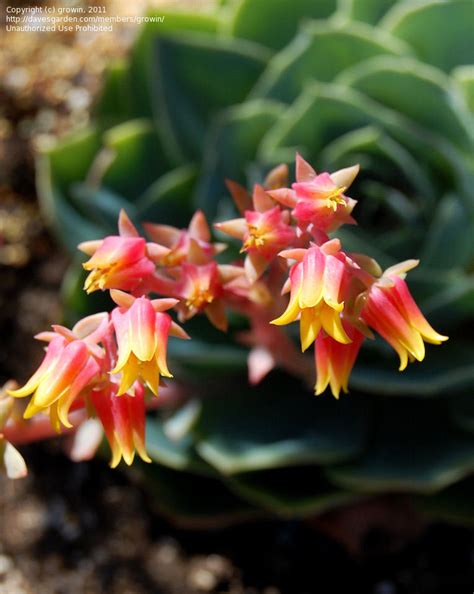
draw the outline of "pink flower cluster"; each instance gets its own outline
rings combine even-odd
[[[329,388],[335,397],[348,390],[349,377],[363,342],[376,332],[392,346],[400,357],[400,371],[411,361],[425,358],[425,342],[438,344],[447,339],[431,328],[411,296],[404,279],[407,271],[419,263],[410,259],[383,272],[370,256],[344,252],[339,239],[328,236],[344,224],[355,224],[352,214],[356,201],[345,194],[358,172],[358,166],[320,175],[298,154],[296,160],[296,182],[288,187],[288,169],[283,164],[271,171],[263,185],[255,185],[251,194],[234,182],[227,183],[241,217],[215,224],[216,231],[241,241],[242,258],[230,264],[219,264],[216,258],[227,245],[212,241],[210,229],[202,212],[197,211],[186,230],[148,222],[143,226],[149,241],[142,237],[123,211],[119,217],[119,234],[81,244],[78,248],[91,257],[83,266],[89,273],[84,286],[86,291],[109,290],[116,307],[110,312],[99,313],[79,321],[71,330],[58,325],[36,337],[47,343],[46,355],[39,369],[21,389],[7,391],[13,398],[32,395],[23,415],[27,419],[45,412],[56,430],[71,427],[70,413],[79,409],[100,420],[112,451],[112,467],[123,459],[130,465],[136,452],[145,461],[149,461],[145,446],[145,413],[149,397],[159,394],[160,377],[171,378],[166,359],[168,337],[190,338],[168,313],[173,309],[181,323],[203,312],[214,326],[223,331],[227,329],[227,312],[232,309],[248,317],[250,329],[237,337],[249,348],[249,378],[252,383],[258,382],[276,365],[294,374],[307,375],[308,359],[302,353],[315,343],[316,395]],[[281,327],[299,321],[301,353]]]

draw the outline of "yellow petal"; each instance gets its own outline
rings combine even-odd
[[[343,344],[348,344],[352,342],[344,330],[341,319],[338,312],[324,304],[322,305],[321,312],[321,322],[322,326],[329,336],[331,336],[335,340]]]
[[[140,372],[141,376],[151,391],[155,396],[158,396],[159,380],[159,371],[158,366],[156,360],[151,361],[142,363],[140,367]]]
[[[291,298],[286,310],[281,316],[271,321],[270,323],[276,325],[285,325],[293,322],[297,319],[300,312],[301,311],[299,306],[298,299],[299,295],[298,294]]]
[[[301,348],[302,352],[306,351],[316,339],[321,327],[321,322],[317,311],[312,308],[309,308],[302,310],[300,322],[300,334]]]

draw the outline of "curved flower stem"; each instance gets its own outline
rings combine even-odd
[[[87,412],[84,408],[70,413],[69,419],[73,426],[72,428],[63,428],[61,433],[57,433],[52,426],[48,416],[35,417],[27,421],[20,419],[10,419],[7,423],[3,431],[4,438],[14,445],[23,445],[55,437],[73,434],[81,424],[88,418]],[[189,396],[189,390],[184,386],[178,383],[174,383],[169,385],[160,387],[160,398],[153,397],[147,401],[147,410],[153,410],[160,408],[174,408],[184,401]]]
[[[28,421],[18,420],[9,420],[6,425],[3,432],[5,439],[14,445],[23,445],[50,438],[71,433],[75,431],[78,426],[87,418],[87,412],[84,409],[75,411],[70,414],[70,420],[74,426],[69,429],[65,427],[59,435],[52,426],[49,417],[35,417]]]

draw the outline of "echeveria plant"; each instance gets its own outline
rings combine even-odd
[[[294,191],[302,201],[306,184],[272,196],[291,216],[266,211],[232,224],[223,221],[240,218],[223,180],[228,178],[253,189],[280,162],[290,164],[297,150],[320,171],[337,171],[359,162],[361,169],[350,190],[358,200],[358,226],[346,225],[336,232],[346,253],[366,253],[386,270],[384,275],[366,259],[355,263],[377,278],[358,333],[368,326],[397,345],[402,360],[422,357],[420,339],[401,345],[381,324],[377,313],[389,311],[373,295],[385,295],[386,282],[402,286],[392,265],[418,255],[422,264],[410,274],[410,288],[421,308],[450,340],[421,366],[412,364],[402,375],[393,370],[392,350],[381,340],[364,340],[351,376],[351,394],[337,402],[326,395],[312,398],[306,383],[291,379],[299,373],[291,325],[276,349],[278,326],[251,321],[235,308],[228,318],[228,334],[213,330],[197,316],[186,323],[192,341],[169,341],[170,366],[194,397],[172,415],[158,415],[148,421],[147,452],[156,464],[148,466],[150,481],[159,484],[160,502],[170,512],[193,519],[232,512],[253,513],[256,507],[291,514],[313,513],[355,496],[391,491],[437,494],[417,502],[449,517],[466,517],[472,485],[468,477],[474,465],[473,411],[474,349],[470,335],[474,298],[472,123],[474,84],[471,1],[467,0],[378,1],[366,0],[235,0],[205,15],[165,14],[165,22],[145,24],[127,60],[110,66],[91,128],[65,140],[38,158],[38,188],[45,211],[59,237],[74,251],[76,244],[114,233],[118,213],[123,207],[131,219],[184,227],[198,208],[212,222],[222,222],[214,237],[220,242],[232,237],[256,248],[259,240],[246,237],[244,225],[268,225],[286,231],[284,248],[309,249],[307,257],[296,251],[293,295],[312,248],[293,246],[294,220],[312,216],[311,202],[296,207]],[[152,242],[170,249],[192,233],[207,258],[217,256],[219,266],[232,266],[240,248],[237,240],[223,253],[203,232],[200,214],[184,237],[174,230],[165,241],[162,233],[145,228]],[[68,324],[106,307],[97,292],[84,300],[82,267],[75,264],[63,283]],[[273,371],[256,389],[246,387],[246,359],[259,363],[250,367],[253,380],[275,363],[287,372]],[[245,269],[247,279],[264,274],[265,257],[247,252]],[[304,345],[316,334],[318,323],[305,312],[302,323]],[[239,204],[249,202],[245,191],[231,186]],[[208,316],[224,325],[222,314],[207,307]],[[342,323],[339,337],[358,343]],[[336,339],[327,352],[331,357],[344,344]],[[91,276],[89,288],[101,287],[102,278]],[[345,191],[330,198],[338,210]],[[283,322],[296,314],[296,296]],[[320,257],[333,263],[337,250]],[[346,386],[326,378],[335,391]],[[269,290],[275,299],[278,282]],[[182,320],[190,315],[181,305]],[[350,222],[350,211],[339,222]],[[208,282],[216,275],[209,269]]]

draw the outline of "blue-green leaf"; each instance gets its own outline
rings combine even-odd
[[[419,401],[421,400],[388,399],[381,403],[369,448],[358,461],[349,464],[333,466],[325,471],[329,479],[344,488],[370,493],[384,491],[407,491],[423,493],[433,493],[452,484],[468,475],[474,468],[474,437],[461,432],[450,422],[447,400],[441,400]]]
[[[158,100],[157,113],[163,132],[163,139],[165,147],[175,160],[181,161],[185,158],[199,158],[206,129],[213,116],[221,109],[240,102],[244,100],[266,64],[268,53],[265,48],[247,41],[227,39],[189,33],[178,37],[166,37],[158,38],[155,43],[155,81]]]
[[[191,471],[199,474],[210,475],[215,475],[214,470],[205,462],[199,456],[196,452],[193,442],[192,436],[189,434],[183,436],[178,439],[170,439],[166,434],[163,428],[163,420],[158,417],[148,417],[146,425],[146,450],[151,459],[155,462],[170,468],[181,471]]]
[[[312,22],[306,24],[292,42],[272,58],[252,92],[252,97],[263,97],[275,99],[288,103],[294,100],[311,80],[330,82],[345,69],[365,60],[378,55],[410,55],[410,49],[397,39],[383,31],[360,23]]]
[[[345,398],[338,402],[328,395],[318,398],[303,389],[288,394],[291,385],[276,382],[273,390],[270,386],[266,391],[248,388],[239,393],[224,393],[218,397],[206,399],[203,403],[202,413],[195,429],[198,439],[197,448],[200,455],[223,474],[233,474],[247,471],[315,463],[328,464],[354,457],[360,453],[366,436],[368,407],[367,401],[361,398]]]
[[[245,103],[241,106],[230,108],[219,116],[210,132],[204,151],[204,159],[201,177],[197,187],[195,202],[198,207],[203,209],[209,218],[214,218],[219,207],[219,200],[225,196],[229,202],[229,192],[225,185],[225,179],[246,183],[246,174],[256,155],[262,137],[282,114],[282,106],[276,102],[258,100]]]
[[[398,0],[343,0],[342,4],[345,14],[351,19],[366,22],[372,24],[379,22],[380,20],[391,7],[396,4]]]
[[[470,477],[451,486],[433,495],[416,497],[414,501],[417,508],[428,516],[432,520],[440,521],[468,526],[474,525],[474,478]]]
[[[455,69],[452,74],[454,78],[461,88],[463,92],[466,102],[470,110],[474,113],[474,65],[469,65],[467,66],[461,66]]]
[[[152,504],[173,522],[181,527],[195,529],[205,529],[222,527],[262,516],[262,512],[235,495],[222,482],[217,479],[169,469],[158,464],[142,465],[142,473],[146,482],[146,486],[153,496]]]
[[[152,182],[168,170],[168,166],[159,137],[151,121],[147,120],[132,120],[110,129],[104,134],[104,141],[105,151],[110,154],[110,163],[99,180],[101,184],[132,201],[136,200]]]
[[[459,65],[470,64],[474,63],[474,45],[472,41],[472,25],[474,17],[474,6],[471,0],[405,0],[394,5],[380,24],[394,35],[405,41],[414,48],[417,55],[423,61],[436,66],[447,72]]]
[[[320,469],[314,466],[288,468],[259,471],[235,475],[228,479],[227,483],[231,489],[248,501],[280,515],[289,517],[315,515],[354,501],[359,496],[338,489],[331,485],[322,477]]]
[[[196,168],[191,165],[184,165],[166,173],[153,183],[137,200],[136,206],[141,220],[176,226],[183,228],[187,226],[193,213],[192,202],[192,197],[196,176]]]
[[[421,363],[413,363],[403,372],[397,371],[398,361],[398,356],[388,348],[386,357],[376,357],[374,352],[370,353],[370,359],[361,358],[353,370],[350,384],[352,388],[369,393],[396,396],[424,398],[429,398],[442,395],[448,391],[456,391],[469,385],[474,380],[474,353],[470,345],[458,340],[441,346],[427,346],[427,358]],[[440,332],[444,331],[445,327],[437,327]]]
[[[418,124],[447,138],[455,145],[470,152],[473,147],[473,139],[474,121],[461,94],[446,76],[433,68],[409,59],[384,56],[371,59],[355,66],[338,77],[338,83],[354,88],[380,103],[407,116]]]
[[[155,18],[164,17],[163,21],[159,21],[144,23],[138,36],[131,50],[129,75],[130,87],[133,88],[134,106],[133,117],[145,117],[149,118],[155,115],[159,121],[161,115],[155,113],[156,98],[154,94],[154,89],[156,72],[155,68],[154,43],[157,38],[175,33],[192,31],[213,34],[217,28],[218,21],[216,17],[210,14],[175,12],[164,10],[150,11],[147,16]]]
[[[240,0],[237,4],[230,24],[229,31],[232,36],[256,41],[273,49],[279,49],[285,46],[295,34],[301,21],[310,18],[326,18],[337,9],[337,0],[292,0],[290,5],[287,0],[245,0]]]
[[[456,195],[448,195],[439,203],[429,230],[426,235],[424,248],[421,254],[421,259],[427,268],[452,270],[458,268],[462,269],[472,263],[473,251],[472,252],[474,225],[463,204]]]

